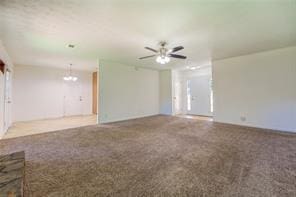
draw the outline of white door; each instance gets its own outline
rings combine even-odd
[[[6,69],[5,74],[5,92],[4,99],[5,103],[4,108],[4,127],[5,131],[10,127],[12,122],[11,119],[11,95],[12,79],[11,71],[8,69]]]
[[[181,100],[180,102],[181,94],[181,84],[182,83],[178,82],[174,84],[174,90],[173,103],[174,109],[173,107],[174,114],[180,114],[181,112]]]
[[[188,114],[197,115],[208,116],[212,116],[211,103],[211,76],[205,75],[207,76],[199,76],[189,79],[187,88],[188,88],[187,94],[188,98]]]
[[[75,82],[71,81],[67,81],[66,83],[65,81],[64,92],[65,92],[64,99],[64,116],[69,116],[82,115],[83,111],[83,107],[82,88],[80,83]]]

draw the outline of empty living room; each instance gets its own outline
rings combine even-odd
[[[82,0],[0,0],[0,197],[77,197],[126,196],[133,197],[144,196],[257,197],[296,197],[296,0]]]

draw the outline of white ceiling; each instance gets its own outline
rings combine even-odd
[[[78,69],[94,70],[99,59],[110,60],[131,65],[161,69],[210,64],[212,60],[241,55],[288,46],[296,45],[296,0],[202,0],[178,0],[103,0],[99,1],[91,0],[0,0],[0,37],[15,64],[43,66],[52,66],[65,68],[70,62]],[[170,47],[181,45],[186,48],[178,53],[188,56],[188,60],[179,60],[173,59],[169,64],[163,65],[156,64],[155,59],[138,60],[138,57],[152,54],[142,47],[147,46],[156,48],[159,41],[166,40]],[[67,47],[68,43],[77,45],[73,50]]]

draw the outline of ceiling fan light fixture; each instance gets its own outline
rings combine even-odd
[[[160,48],[158,49],[159,50],[148,47],[143,47],[146,49],[150,51],[154,52],[154,55],[151,55],[138,58],[140,59],[144,59],[154,57],[156,56],[156,62],[160,64],[165,64],[170,62],[170,58],[185,59],[188,57],[182,55],[176,54],[174,54],[174,53],[183,49],[185,48],[183,46],[179,46],[169,49],[166,47],[167,43],[165,42],[160,42]]]
[[[170,58],[166,56],[159,56],[156,58],[156,62],[160,63],[161,64],[165,64],[169,62],[170,60]]]

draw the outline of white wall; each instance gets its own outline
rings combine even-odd
[[[170,70],[161,70],[163,71],[159,71],[159,100],[160,110],[160,114],[172,115],[173,113],[173,101],[172,82],[172,71]]]
[[[77,82],[65,82],[62,77],[68,72],[65,70],[55,68],[31,66],[15,66],[14,70],[13,91],[13,121],[22,121],[43,119],[60,117],[64,116],[65,105],[64,100],[68,95],[65,90],[67,83],[76,83],[82,87],[82,115],[92,114],[92,73],[84,71],[74,71],[74,75],[78,77]]]
[[[100,61],[99,72],[99,122],[104,123],[117,121],[154,115],[159,114],[159,76],[158,71],[140,68],[136,69],[134,67],[112,62],[104,61]]]
[[[226,59],[213,62],[214,120],[214,121],[258,127],[289,131],[296,131],[296,47],[292,47],[243,56]],[[243,121],[241,117],[245,117],[246,121]]]
[[[5,76],[0,71],[0,140],[6,131],[5,132],[4,124],[5,108],[4,110],[5,104],[4,98],[5,86]],[[6,64],[6,68],[9,68],[12,72],[13,70],[13,65],[11,60],[7,52],[6,51],[4,46],[0,40],[0,59]]]

